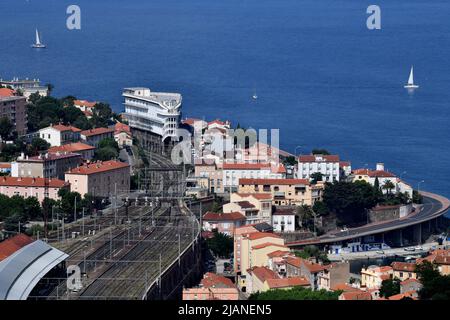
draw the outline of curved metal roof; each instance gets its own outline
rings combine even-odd
[[[0,262],[0,300],[25,300],[39,280],[53,268],[69,256],[61,251],[52,247],[40,239],[29,244],[18,250],[7,258]]]

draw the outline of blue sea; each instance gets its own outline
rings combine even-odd
[[[418,181],[425,180],[421,188],[450,197],[450,18],[450,1],[409,0],[377,1],[381,9],[381,30],[368,30],[366,26],[367,8],[373,2],[361,0],[87,0],[0,0],[0,78],[23,77],[38,78],[55,86],[55,96],[73,95],[79,98],[109,102],[117,112],[122,110],[121,89],[128,86],[147,86],[154,90],[179,92],[184,96],[183,115],[208,119],[227,119],[246,127],[280,129],[281,147],[290,152],[305,153],[316,147],[325,148],[352,162],[353,167],[374,166],[376,162],[384,162],[387,169],[403,175],[404,179],[416,186]],[[66,9],[72,3],[81,7],[81,30],[67,30],[66,25]],[[411,65],[415,65],[415,80],[421,87],[410,95],[404,88]],[[36,26],[42,34],[42,41],[49,47],[44,50],[31,50]],[[257,100],[251,99],[255,91],[259,95]]]

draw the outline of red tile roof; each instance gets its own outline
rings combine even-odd
[[[259,266],[246,270],[250,273],[253,273],[261,282],[265,282],[268,279],[279,279],[280,277],[273,271],[266,267],[257,267]]]
[[[404,293],[398,294],[388,297],[388,300],[400,300],[404,298],[411,298],[415,300],[417,300],[417,292],[415,291],[409,291]]]
[[[55,125],[51,125],[52,128],[61,132],[70,131],[75,132],[79,132],[83,131],[81,129],[68,125],[59,124]]]
[[[74,152],[74,153],[83,151],[94,150],[95,148],[96,147],[83,143],[79,142],[75,142],[75,143],[66,144],[61,146],[55,146],[48,149],[49,152]]]
[[[304,277],[294,277],[290,278],[272,279],[270,279],[266,280],[270,289],[282,288],[286,288],[298,286],[310,286],[310,282]]]
[[[327,266],[315,263],[313,263],[307,260],[303,259],[301,259],[302,264],[308,269],[310,273],[317,273],[319,272],[327,269]]]
[[[393,270],[398,271],[415,272],[416,263],[399,262],[397,261],[391,264],[391,268],[392,266]]]
[[[286,259],[286,263],[298,268],[300,267],[301,263],[301,261],[302,259],[298,257],[289,257],[287,258]]]
[[[338,155],[303,155],[299,156],[299,162],[305,163],[314,162],[339,162],[340,160]],[[322,160],[318,160],[321,158],[322,158]]]
[[[1,163],[0,164],[0,169],[10,169],[11,167],[11,163],[7,162],[3,162]]]
[[[240,179],[239,180],[239,184],[242,185],[300,185],[309,185],[309,181],[306,179],[256,179],[242,178]]]
[[[65,181],[57,179],[38,178],[26,177],[14,177],[4,176],[0,178],[0,186],[21,187],[44,187],[59,188],[63,187],[67,185]]]
[[[253,193],[255,194],[247,193],[238,193],[236,194],[243,198],[250,197],[252,197],[259,200],[271,200],[272,198],[272,197],[271,193]]]
[[[203,217],[204,222],[205,221],[237,221],[246,220],[245,216],[239,212],[222,213],[206,212]]]
[[[421,282],[417,279],[413,278],[409,278],[405,280],[400,283],[400,285],[406,285],[412,283],[416,283],[420,284]]]
[[[208,273],[204,274],[203,278],[200,283],[203,287],[208,288],[212,287],[221,288],[235,288],[235,286],[233,282],[229,279],[223,276],[218,275],[210,272],[206,272]]]
[[[251,233],[247,235],[247,238],[250,240],[255,240],[265,238],[272,238],[281,239],[281,237],[275,234],[266,232],[254,232],[256,233]]]
[[[115,134],[122,133],[120,132],[125,132],[129,134],[131,134],[131,131],[130,126],[120,122],[117,122],[114,126]]]
[[[14,253],[18,250],[34,241],[33,239],[24,234],[19,234],[0,242],[0,261],[4,260],[5,259]]]
[[[68,158],[80,157],[80,155],[78,154],[66,152],[47,152],[47,153],[40,156],[34,156],[23,159],[21,158],[16,160],[19,162],[28,162],[26,161],[33,162],[40,162],[51,161]]]
[[[84,106],[90,108],[94,107],[97,102],[90,102],[86,100],[74,100],[74,105],[79,106]]]
[[[340,297],[342,297],[343,300],[372,300],[372,297],[370,293],[368,292],[363,291],[359,290],[360,291],[351,291],[343,292]]]
[[[181,123],[186,124],[192,126],[193,126],[196,121],[202,121],[201,119],[191,118],[187,118],[183,120],[182,119]]]
[[[353,286],[343,283],[339,283],[334,285],[329,288],[333,291],[341,291],[346,292],[355,291],[359,291],[360,289],[352,287]]]
[[[125,163],[119,161],[113,160],[109,160],[111,161],[102,161],[85,164],[79,167],[70,170],[65,174],[77,174],[84,175],[95,174],[97,173],[129,167],[129,165]]]
[[[15,91],[11,89],[7,88],[0,88],[0,97],[7,97],[14,96]]]
[[[252,245],[252,249],[257,249],[255,250],[261,249],[272,246],[288,249],[288,247],[283,245],[273,243],[269,242],[264,243],[260,244],[253,246]]]
[[[450,256],[438,255],[437,255],[434,261],[437,264],[446,265],[450,265]]]
[[[223,165],[223,169],[226,170],[258,170],[270,168],[272,166],[268,163],[224,163]]]
[[[386,178],[391,177],[395,177],[395,175],[393,173],[382,170],[376,170],[372,171],[369,171],[368,175],[370,176],[368,177],[381,177]]]
[[[269,253],[266,255],[270,258],[281,257],[283,257],[290,253],[290,250],[288,249],[284,250],[277,250]]]
[[[93,136],[100,135],[108,133],[114,133],[114,129],[110,128],[99,127],[101,128],[97,128],[81,131],[81,133],[80,134],[87,137]]]

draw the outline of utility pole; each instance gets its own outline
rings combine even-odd
[[[84,225],[85,221],[84,223],[84,217],[85,209],[83,206],[82,211],[82,233],[83,237],[85,234],[85,230]]]
[[[77,198],[75,195],[74,204],[74,222],[76,221],[76,217],[77,203]]]

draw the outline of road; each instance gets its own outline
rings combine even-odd
[[[446,244],[439,246],[437,242],[430,242],[432,243],[427,243],[420,246],[413,246],[401,248],[388,249],[382,250],[359,252],[355,252],[335,254],[328,254],[328,258],[330,261],[355,260],[371,258],[372,259],[389,257],[394,256],[401,256],[405,257],[410,256],[418,256],[428,252],[435,249],[444,248],[448,245]]]
[[[363,236],[371,235],[398,229],[428,221],[443,215],[447,212],[450,206],[450,202],[448,199],[438,195],[426,192],[421,192],[423,199],[423,204],[419,211],[397,220],[393,220],[375,224],[371,224],[364,226],[350,229],[331,234],[329,233],[317,238],[287,243],[288,246],[293,246],[307,244],[319,244],[337,242]]]

